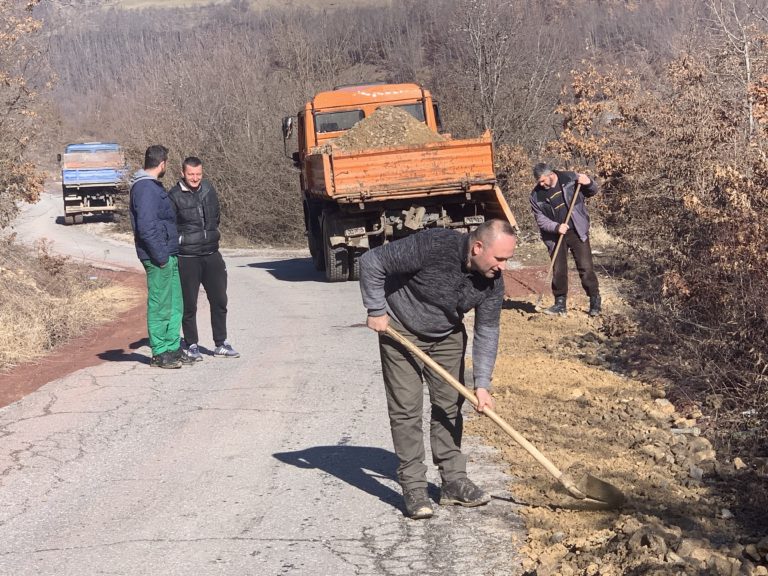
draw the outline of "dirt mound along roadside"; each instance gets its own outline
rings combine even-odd
[[[502,337],[494,381],[498,412],[562,469],[581,462],[588,471],[622,489],[629,501],[620,511],[595,510],[570,496],[528,454],[486,418],[474,418],[468,425],[468,432],[480,435],[499,448],[518,481],[510,487],[515,501],[522,504],[529,530],[524,571],[539,576],[558,574],[767,574],[768,540],[758,510],[751,510],[737,495],[755,480],[754,473],[729,463],[719,463],[713,446],[701,435],[693,415],[678,413],[670,402],[654,396],[652,386],[608,370],[618,353],[617,345],[601,332],[601,320],[589,319],[584,311],[572,310],[567,318],[553,318],[529,312],[530,305],[507,308],[502,315]]]
[[[427,125],[419,121],[406,111],[393,107],[385,106],[378,109],[368,117],[362,120],[338,138],[331,142],[331,151],[352,152],[361,151],[366,149],[418,145],[436,142],[445,141],[443,137],[430,129]]]

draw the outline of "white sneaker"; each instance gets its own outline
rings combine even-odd
[[[219,357],[236,358],[240,357],[240,354],[232,348],[232,347],[226,340],[222,345],[218,346],[214,351],[214,356]]]
[[[203,361],[203,357],[199,349],[197,344],[192,344],[184,351],[185,355],[190,359],[196,362]]]

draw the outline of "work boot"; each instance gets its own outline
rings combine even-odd
[[[186,350],[181,347],[174,352],[175,356],[179,361],[183,365],[190,365],[195,363],[196,361],[194,358],[190,357]]]
[[[175,352],[166,351],[158,355],[153,356],[150,362],[150,366],[168,369],[175,369],[181,367],[181,362],[176,356]]]
[[[444,506],[452,504],[468,507],[473,507],[487,504],[490,500],[490,496],[473,483],[472,481],[465,477],[448,483],[444,483],[441,490],[440,505]]]
[[[544,310],[543,309],[544,314],[550,315],[563,316],[567,316],[566,296],[556,296],[554,305]]]
[[[590,317],[595,317],[599,315],[601,311],[601,297],[599,294],[595,296],[590,296],[590,305],[588,313]]]
[[[432,517],[434,512],[430,501],[428,495],[426,488],[414,488],[409,490],[404,490],[404,500],[407,516],[413,519],[423,519]]]

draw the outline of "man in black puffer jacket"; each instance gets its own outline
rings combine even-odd
[[[196,157],[187,157],[182,164],[182,178],[168,193],[174,208],[179,235],[179,268],[184,306],[182,325],[187,357],[200,362],[203,358],[198,347],[198,335],[196,319],[198,294],[202,283],[210,305],[212,331],[215,347],[213,354],[219,357],[235,358],[240,356],[227,341],[226,317],[227,313],[227,271],[223,258],[219,251],[219,233],[220,211],[216,190],[208,180],[203,179],[202,161]]]

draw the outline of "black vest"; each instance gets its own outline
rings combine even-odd
[[[212,185],[206,180],[202,180],[198,190],[192,191],[180,180],[168,193],[174,207],[179,235],[179,256],[202,256],[214,253],[219,249],[220,234],[218,229],[220,218],[219,204],[216,192]]]

